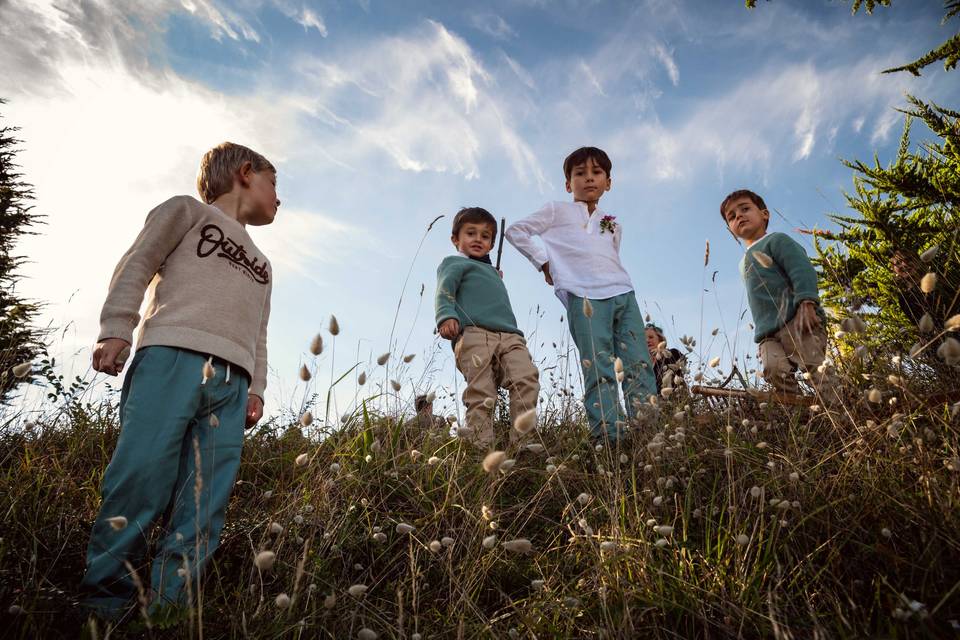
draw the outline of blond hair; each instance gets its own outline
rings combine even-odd
[[[216,199],[232,190],[235,175],[245,162],[250,162],[254,171],[269,170],[276,173],[275,167],[262,155],[245,146],[229,142],[223,142],[205,153],[201,161],[197,181],[198,191],[203,201],[208,204],[213,203]]]

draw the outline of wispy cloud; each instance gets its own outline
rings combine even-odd
[[[473,27],[478,30],[496,39],[506,40],[517,36],[515,30],[500,15],[493,13],[474,13],[470,20]]]

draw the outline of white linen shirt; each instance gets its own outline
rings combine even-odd
[[[581,202],[549,202],[533,214],[510,225],[505,232],[506,239],[539,270],[548,262],[557,297],[567,306],[567,294],[598,300],[609,298],[635,290],[630,277],[620,262],[619,251],[622,234],[621,226],[615,221],[614,233],[600,230],[600,221],[606,214],[598,207],[590,215],[586,204]],[[533,236],[539,236],[542,244],[533,240]]]

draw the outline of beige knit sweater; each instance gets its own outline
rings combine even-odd
[[[262,397],[266,384],[267,351],[266,340],[272,285],[272,269],[269,262],[253,243],[245,227],[216,208],[188,196],[175,196],[149,212],[142,231],[116,267],[100,317],[100,340],[113,337],[131,342],[134,329],[140,323],[137,348],[153,345],[178,347],[216,356],[244,369],[251,377],[250,393]],[[138,312],[147,289],[147,307],[141,324]]]

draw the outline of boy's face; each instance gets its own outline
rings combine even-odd
[[[757,240],[765,234],[769,217],[769,213],[766,209],[760,210],[749,197],[742,197],[734,200],[728,204],[724,214],[728,228],[736,237],[749,241]]]
[[[480,258],[488,254],[492,248],[494,231],[490,225],[485,223],[472,223],[468,222],[461,226],[457,235],[451,237],[452,241],[459,251],[473,258]]]
[[[249,192],[251,207],[251,212],[246,223],[255,226],[268,225],[274,221],[280,203],[276,193],[276,186],[277,178],[275,173],[269,170],[251,171],[248,175]]]
[[[602,197],[603,193],[611,189],[611,181],[605,170],[595,162],[593,158],[588,158],[586,162],[572,167],[570,177],[566,182],[567,193],[572,193],[575,201],[584,202],[596,202]]]

